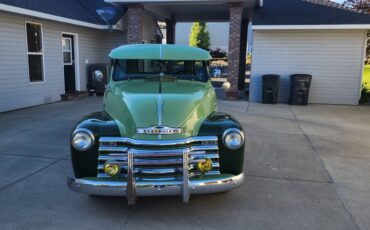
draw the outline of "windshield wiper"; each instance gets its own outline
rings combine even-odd
[[[148,81],[152,81],[153,79],[157,79],[161,77],[163,75],[159,74],[154,75],[147,76],[144,78]]]
[[[152,81],[153,77],[154,79],[158,79],[159,85],[159,92],[161,95],[162,91],[162,80],[163,82],[162,78],[164,77],[164,73],[159,73],[161,74],[148,76],[146,77],[146,81]]]
[[[162,82],[173,82],[177,81],[178,78],[173,76],[169,76],[165,75],[167,76],[155,75],[150,75],[152,76],[148,76],[144,78],[148,81],[159,81],[161,77]]]
[[[153,81],[154,79],[157,80],[158,78],[159,86],[159,93],[162,93],[162,84],[164,81],[167,82],[175,82],[177,81],[177,77],[167,76],[166,77],[164,73],[161,73],[157,75],[147,76],[146,79],[148,81]],[[167,81],[164,79],[170,79],[170,81],[167,80]]]

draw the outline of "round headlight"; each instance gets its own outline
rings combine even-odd
[[[233,150],[240,148],[244,143],[244,135],[242,131],[238,129],[234,128],[233,128],[225,131],[223,135],[223,142],[226,147]]]
[[[71,141],[74,148],[80,151],[86,151],[90,149],[94,144],[95,140],[93,133],[90,130],[81,128],[82,129],[77,129],[73,132]]]

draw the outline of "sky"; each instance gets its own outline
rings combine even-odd
[[[211,49],[213,50],[217,48],[219,48],[226,51],[228,48],[228,35],[227,31],[229,30],[229,23],[209,23],[207,24],[211,37]],[[192,23],[177,23],[176,26],[176,32],[175,34],[176,36],[175,41],[176,39],[176,44],[187,45],[189,44],[189,37],[191,29]]]
[[[229,50],[228,49],[228,33],[224,31],[229,31],[229,27],[228,23],[208,23],[208,28],[210,32],[211,38],[211,49],[213,50],[217,48],[219,48],[225,51]],[[191,28],[192,23],[178,23],[176,26],[176,37],[175,39],[177,44],[188,45],[189,43],[189,36]],[[343,0],[332,0],[333,2],[342,3],[345,1]],[[253,34],[249,31],[248,35],[250,36]],[[251,41],[251,38],[247,39]]]

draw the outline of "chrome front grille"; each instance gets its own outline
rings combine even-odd
[[[137,140],[126,138],[112,137],[101,137],[100,140],[98,168],[98,178],[104,178],[109,177],[103,170],[104,164],[107,162],[120,165],[121,171],[119,177],[128,179],[130,175],[137,181],[182,180],[185,169],[189,178],[202,175],[198,170],[196,166],[198,162],[207,159],[211,159],[213,163],[213,169],[204,175],[209,175],[220,174],[219,167],[219,162],[218,141],[217,137],[200,136],[177,140],[165,140],[151,141]],[[129,170],[132,168],[132,175]]]

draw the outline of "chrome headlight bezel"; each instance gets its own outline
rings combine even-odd
[[[78,128],[72,133],[71,140],[72,147],[79,151],[86,151],[90,149],[94,146],[95,142],[95,137],[92,132],[88,129],[84,128]],[[76,143],[76,139],[77,135],[81,135],[85,137],[87,141],[88,142],[84,145],[79,145]]]
[[[223,134],[222,139],[224,146],[225,146],[229,149],[234,150],[241,148],[245,142],[245,137],[243,131],[239,130],[241,129],[234,128],[230,128],[230,129],[225,130]],[[239,145],[237,146],[231,146],[230,143],[227,143],[227,139],[226,141],[228,135],[232,135],[230,134],[235,134],[239,135],[241,140]]]

